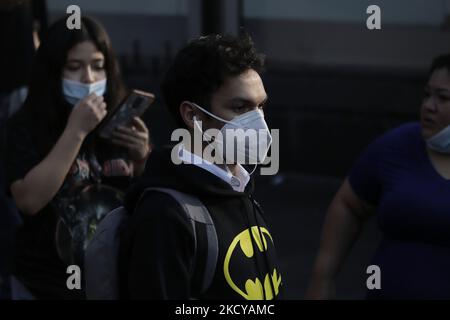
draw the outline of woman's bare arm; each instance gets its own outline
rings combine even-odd
[[[106,106],[103,101],[103,97],[97,97],[93,93],[74,107],[66,127],[56,144],[44,159],[27,173],[25,177],[12,183],[10,189],[17,206],[22,213],[29,215],[33,215],[37,213],[51,201],[62,185],[77,155],[86,136],[101,120],[106,114]]]
[[[353,244],[356,240],[366,219],[373,213],[374,209],[356,195],[353,190],[347,178],[333,200],[327,212],[322,234],[318,255],[315,262],[309,287],[306,296],[309,299],[330,299],[335,297],[335,279],[343,263]]]

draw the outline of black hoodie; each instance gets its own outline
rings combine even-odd
[[[119,264],[121,272],[121,293],[123,298],[140,299],[186,299],[194,297],[202,299],[269,299],[273,290],[277,299],[282,290],[280,273],[272,237],[265,222],[258,204],[252,197],[253,185],[252,180],[247,186],[245,192],[236,192],[226,182],[207,171],[193,164],[176,165],[171,161],[171,149],[163,149],[152,153],[147,162],[146,170],[139,182],[130,189],[125,200],[125,207],[131,215],[122,235]],[[197,196],[207,208],[215,225],[218,237],[219,249],[216,271],[211,285],[204,294],[198,295],[195,289],[196,285],[192,280],[195,245],[193,230],[186,214],[177,202],[167,194],[156,192],[147,193],[136,209],[137,203],[143,191],[149,187],[157,187],[170,188]],[[265,246],[261,246],[261,237]]]

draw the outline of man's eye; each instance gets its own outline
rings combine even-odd
[[[450,98],[446,96],[442,95],[440,95],[438,96],[439,100],[443,101],[447,101],[450,100]]]
[[[95,65],[93,68],[96,70],[104,70],[104,66],[102,65]]]

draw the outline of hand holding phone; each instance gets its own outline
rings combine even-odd
[[[111,138],[112,134],[116,128],[120,125],[125,126],[131,122],[133,118],[141,116],[154,101],[155,97],[153,94],[146,92],[138,90],[132,90],[132,92],[120,103],[118,107],[114,109],[106,119],[99,131],[100,137],[107,139]]]
[[[139,117],[135,117],[130,124],[132,127],[127,127],[119,125],[113,132],[111,136],[110,141],[115,145],[123,147],[127,149],[131,160],[141,162],[148,154],[150,150],[150,140],[149,133],[148,129],[143,121]]]

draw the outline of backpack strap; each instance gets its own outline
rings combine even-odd
[[[219,252],[217,233],[212,219],[208,210],[200,200],[196,197],[173,189],[165,188],[155,188],[146,188],[138,201],[138,204],[147,192],[152,191],[157,191],[165,193],[173,197],[178,202],[185,212],[191,222],[194,234],[195,255],[193,273],[192,278],[194,285],[199,284],[197,290],[201,295],[208,289],[212,282],[214,276],[218,258],[218,250]]]

